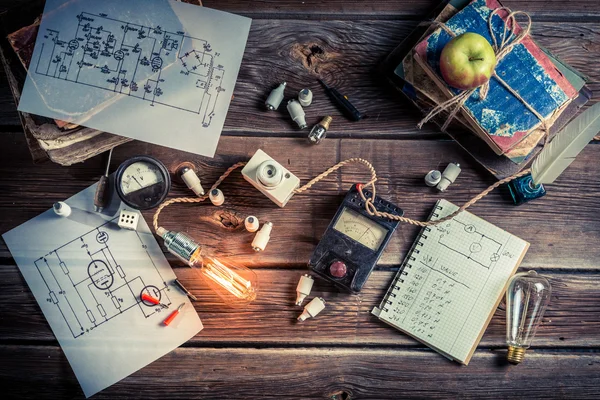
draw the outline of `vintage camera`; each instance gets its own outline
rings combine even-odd
[[[294,175],[263,151],[259,149],[253,156],[242,170],[242,176],[256,188],[280,207],[284,207],[292,196],[300,184],[299,178]]]

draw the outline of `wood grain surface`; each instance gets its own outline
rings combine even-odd
[[[404,350],[401,355],[393,349],[305,348],[274,349],[270,348],[203,348],[183,347],[172,352],[147,367],[116,384],[110,389],[95,395],[93,399],[168,398],[204,398],[201,393],[210,393],[210,399],[280,399],[284,398],[298,399],[341,398],[339,393],[346,393],[357,399],[391,399],[424,397],[494,399],[502,398],[531,399],[549,398],[543,394],[551,393],[557,398],[595,398],[600,380],[600,356],[596,353],[566,353],[555,351],[534,351],[528,357],[528,362],[516,367],[505,365],[503,351],[480,352],[475,355],[469,367],[461,367],[428,350]],[[6,369],[0,370],[0,379],[11,379],[15,389],[12,393],[21,398],[52,399],[82,398],[82,393],[62,352],[56,347],[35,345],[23,346],[2,345],[0,350],[11,362],[11,372]]]
[[[171,205],[161,214],[160,225],[199,237],[213,253],[256,269],[262,293],[246,310],[228,309],[194,272],[167,254],[178,278],[201,299],[194,305],[206,328],[181,347],[94,397],[100,399],[138,398],[151,399],[186,398],[220,399],[239,398],[343,399],[452,398],[597,398],[600,387],[600,183],[600,144],[589,144],[543,198],[516,208],[508,203],[505,190],[495,191],[472,208],[473,213],[532,243],[520,270],[534,269],[548,277],[554,289],[550,305],[525,361],[519,366],[505,365],[505,306],[498,308],[469,366],[455,364],[369,314],[380,301],[419,229],[405,224],[400,227],[362,293],[352,297],[317,279],[312,294],[327,298],[327,307],[319,317],[296,323],[301,308],[293,305],[296,285],[310,255],[350,185],[367,179],[366,170],[354,165],[330,176],[305,193],[296,196],[281,210],[235,173],[222,184],[227,203],[220,208],[205,204]],[[174,173],[184,161],[195,165],[206,188],[232,163],[246,160],[260,147],[305,182],[339,160],[359,156],[372,161],[379,175],[378,194],[402,207],[407,216],[424,220],[440,194],[422,184],[424,173],[456,160],[464,170],[443,197],[459,205],[495,181],[455,144],[430,125],[419,131],[415,126],[420,116],[377,73],[378,64],[437,4],[437,0],[361,1],[275,1],[205,0],[203,5],[249,16],[254,19],[244,59],[216,157],[212,159],[135,141],[118,147],[113,154],[112,168],[135,154],[158,156]],[[2,398],[85,398],[68,363],[4,242],[0,240],[0,383]],[[67,168],[50,163],[33,166],[4,72],[0,70],[0,233],[6,232],[96,182],[104,168],[102,156]],[[506,0],[503,4],[533,14],[533,36],[543,46],[590,77],[589,87],[596,92],[590,104],[600,100],[600,4],[595,0],[568,1]],[[326,141],[311,148],[284,111],[266,112],[261,107],[270,89],[284,79],[290,91],[310,86],[316,99],[306,113],[309,124],[328,114],[335,116]],[[315,80],[319,75],[336,86],[370,117],[359,123],[348,122],[337,112]],[[253,236],[230,220],[252,214],[275,224],[267,251],[256,255],[249,246]],[[190,192],[175,177],[170,197],[188,196]],[[28,0],[0,0],[1,10]],[[151,211],[143,213],[150,223]]]
[[[383,345],[398,348],[418,348],[423,347],[411,338],[382,323],[370,313],[374,306],[378,305],[391,281],[395,271],[376,270],[359,296],[351,296],[339,292],[323,281],[316,281],[310,296],[321,296],[328,300],[327,307],[317,319],[298,324],[295,320],[303,308],[294,306],[296,285],[304,269],[262,269],[257,272],[262,295],[245,310],[234,310],[221,307],[220,299],[191,268],[184,267],[174,268],[178,279],[201,300],[194,304],[206,328],[187,344],[198,346],[254,345],[301,346],[345,346],[356,347]],[[600,328],[600,293],[596,290],[600,283],[600,276],[543,271],[553,286],[552,300],[541,327],[536,335],[535,348],[574,348],[594,349],[600,346],[600,338],[597,333]],[[24,340],[56,345],[56,340],[30,292],[22,290],[25,283],[15,266],[0,266],[0,278],[3,283],[0,301],[7,307],[0,322],[0,337],[10,341]],[[485,352],[489,349],[502,349],[505,345],[505,314],[503,304],[496,313],[479,346],[479,351]],[[583,303],[589,305],[582,309]]]

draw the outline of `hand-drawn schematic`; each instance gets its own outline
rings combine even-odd
[[[202,115],[202,127],[208,127],[213,119],[219,95],[226,90],[222,84],[226,68],[218,62],[220,53],[213,50],[210,43],[205,40],[188,36],[184,31],[170,32],[159,26],[144,26],[126,21],[110,18],[105,14],[98,15],[82,12],[76,16],[78,22],[75,37],[61,38],[58,27],[48,28],[43,33],[40,52],[37,60],[32,61],[35,73],[41,75],[126,95],[148,102],[151,106],[160,105]],[[167,79],[164,75],[165,69],[179,69],[180,74],[169,74]],[[175,95],[183,87],[187,88],[185,95]]]
[[[474,225],[464,223],[456,218],[450,222],[441,225],[437,227],[441,234],[438,241],[441,245],[465,257],[486,268],[491,268],[492,264],[500,259],[500,254],[503,244],[492,238],[478,231]]]
[[[102,214],[92,210],[97,184],[95,184],[65,200],[71,209],[69,217],[58,216],[50,209],[2,235],[19,269],[65,354],[84,392],[87,397],[115,383],[181,345],[200,331],[203,326],[188,297],[173,284],[176,276],[144,218],[140,217],[136,231],[120,228],[117,223],[121,211],[128,208],[114,195]],[[167,316],[182,303],[186,305],[175,322],[167,327],[161,324]],[[144,292],[159,300],[159,306],[140,300]],[[109,177],[109,188],[114,185],[114,174]]]
[[[240,69],[251,25],[252,19],[175,0],[46,0],[43,14],[18,107],[19,111],[68,122],[84,127],[209,157],[214,157],[225,122]]]
[[[137,232],[140,247],[145,250],[148,258],[148,266],[151,270],[145,274],[146,281],[140,276],[131,276],[127,272],[126,260],[119,261],[111,249],[109,232],[102,227],[115,222],[118,217],[56,248],[35,261],[35,265],[48,290],[47,302],[56,305],[74,337],[77,338],[93,330],[104,323],[130,310],[138,309],[147,318],[162,311],[162,307],[141,300],[141,294],[146,293],[159,300],[164,306],[169,307],[172,303],[169,297],[169,288]],[[64,262],[60,255],[69,252],[69,262]],[[71,264],[75,254],[80,255],[75,258],[75,265]],[[152,280],[148,283],[148,274]]]

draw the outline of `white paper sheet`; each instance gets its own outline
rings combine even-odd
[[[3,238],[58,340],[86,396],[90,396],[119,381],[186,342],[204,327],[188,298],[171,283],[176,277],[144,219],[140,219],[137,232],[119,228],[116,222],[120,209],[125,207],[115,195],[110,206],[101,214],[92,211],[96,184],[67,200],[73,211],[69,218],[60,217],[50,210],[4,234]],[[143,303],[140,298],[143,291],[161,300],[169,309]],[[167,327],[160,323],[182,303],[186,303],[180,315]]]
[[[212,157],[215,152],[237,78],[251,23],[250,19],[194,5],[165,0],[47,0],[28,74],[19,106],[19,110],[177,149]]]

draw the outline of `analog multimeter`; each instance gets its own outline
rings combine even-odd
[[[123,162],[117,169],[115,183],[117,193],[123,202],[129,206],[138,210],[145,210],[153,208],[161,204],[167,196],[171,187],[171,179],[168,171],[164,164],[154,157],[144,156],[133,157]]]
[[[364,203],[355,184],[347,194],[312,255],[309,261],[309,268],[320,276],[340,287],[355,293],[359,293],[378,261],[400,221],[393,221],[369,215],[365,209]],[[403,210],[396,206],[376,196],[374,200],[374,204],[378,211],[403,216]],[[370,197],[372,192],[363,189],[365,196]]]

